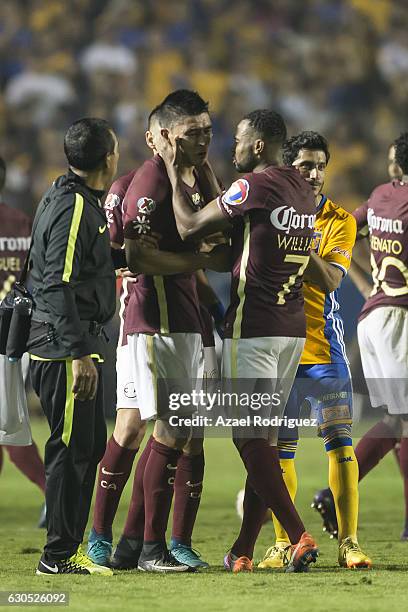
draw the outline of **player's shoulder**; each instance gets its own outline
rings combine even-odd
[[[403,189],[405,185],[395,178],[394,180],[381,184],[375,187],[371,193],[369,199],[369,203],[374,202],[377,200],[381,200],[384,198],[388,199],[397,196],[400,192],[401,186]],[[408,185],[406,188],[408,194]]]
[[[138,190],[146,185],[153,185],[157,189],[168,191],[170,188],[170,184],[163,160],[157,155],[155,155],[142,164],[135,173],[129,186],[128,190],[132,192],[133,188]]]
[[[11,226],[11,223],[16,224],[16,229],[23,224],[31,225],[32,219],[26,213],[3,202],[0,202],[0,219],[7,220]]]
[[[108,195],[113,194],[118,196],[121,200],[137,171],[137,167],[126,174],[119,177],[113,182]]]
[[[335,202],[331,199],[325,196],[322,197],[325,198],[322,209],[323,208],[322,212],[328,217],[334,218],[340,221],[344,222],[348,222],[354,224],[355,220],[352,213],[343,208],[342,206]]]

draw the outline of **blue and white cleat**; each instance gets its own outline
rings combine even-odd
[[[173,557],[182,564],[187,565],[191,568],[206,568],[210,567],[208,563],[202,560],[199,553],[191,547],[184,544],[178,543],[173,540],[172,539],[170,547],[170,551]]]
[[[110,563],[112,552],[112,541],[104,534],[98,534],[92,527],[88,540],[87,555],[95,564],[106,567],[110,567]]]

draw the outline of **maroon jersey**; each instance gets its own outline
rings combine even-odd
[[[172,333],[177,332],[201,333],[202,329],[195,277],[195,273],[164,276],[158,275],[138,275],[132,288],[126,313],[125,334],[140,333]],[[155,156],[143,164],[135,174],[127,190],[123,203],[124,235],[128,238],[134,238],[141,234],[158,233],[161,237],[159,241],[159,249],[175,252],[190,252],[195,248],[191,244],[183,242],[178,233],[172,205],[172,191],[163,161],[159,156]],[[189,198],[193,209],[200,209],[207,202],[197,182],[191,187],[185,185],[185,191]]]
[[[368,226],[370,244],[373,285],[373,289],[360,314],[360,320],[376,307],[391,306],[408,307],[408,184],[395,179],[394,181],[378,186],[372,193],[368,201],[353,213],[356,219],[358,230]]]
[[[129,173],[118,178],[112,185],[106,198],[104,206],[111,243],[112,242],[116,243],[122,246],[124,244],[123,225],[122,206],[124,197],[129,186],[136,172],[136,168]]]
[[[32,223],[29,217],[19,210],[10,207],[3,203],[0,203],[0,300],[2,300],[12,287],[15,281],[19,279],[30,244],[30,240]]]
[[[276,336],[305,337],[306,328],[302,290],[302,275],[308,263],[316,214],[314,192],[296,169],[271,166],[261,172],[248,174],[234,182],[227,192],[217,200],[221,210],[233,223],[232,243],[233,261],[231,292],[231,302],[226,315],[225,338],[243,338]]]

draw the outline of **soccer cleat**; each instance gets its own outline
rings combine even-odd
[[[110,560],[110,566],[115,569],[124,570],[137,569],[143,546],[143,540],[139,539],[127,538],[126,536],[122,535]]]
[[[244,556],[238,557],[230,552],[224,558],[224,568],[228,571],[235,573],[244,572],[253,572],[253,561],[248,558],[249,557]]]
[[[187,565],[192,568],[208,568],[209,564],[201,559],[199,553],[189,546],[171,541],[170,552],[175,559],[181,563]]]
[[[317,492],[310,507],[314,508],[320,515],[323,521],[323,531],[329,533],[330,537],[338,539],[338,526],[336,513],[334,499],[331,490],[328,488]]]
[[[92,561],[96,564],[108,567],[110,567],[110,561],[112,553],[112,542],[110,538],[103,534],[99,534],[92,528],[88,539],[88,543],[87,554]]]
[[[338,561],[340,566],[355,569],[372,568],[372,561],[361,549],[357,541],[352,539],[351,536],[343,539],[339,546],[339,552]]]
[[[408,526],[405,526],[400,538],[400,541],[404,541],[404,542],[408,541]]]
[[[196,568],[191,567],[184,563],[180,563],[169,551],[165,550],[159,556],[152,559],[144,559],[142,556],[139,560],[138,567],[139,570],[147,572],[166,573],[175,573],[194,572]]]
[[[291,545],[285,542],[277,542],[274,546],[268,548],[262,561],[258,564],[258,568],[265,569],[272,569],[286,567],[289,563],[290,558],[291,554]]]
[[[304,532],[297,544],[291,546],[291,556],[285,572],[307,572],[309,564],[316,562],[319,552],[316,544],[311,535],[306,532]]]
[[[55,561],[50,561],[46,559],[44,554],[40,560],[36,572],[37,575],[45,575],[47,576],[61,574],[82,574],[87,575],[92,574],[96,574],[104,576],[112,576],[113,574],[112,570],[106,567],[95,564],[89,557],[82,552],[80,547],[77,552],[67,559]]]
[[[46,528],[46,503],[44,502],[41,508],[40,513],[38,524],[38,528]]]

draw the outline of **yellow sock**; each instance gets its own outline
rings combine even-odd
[[[292,459],[280,459],[280,463],[282,470],[282,475],[292,501],[294,501],[297,490],[297,476],[295,466],[295,460],[291,458]],[[272,513],[272,517],[276,538],[276,543],[285,543],[290,544],[289,537],[276,517]]]
[[[346,537],[351,537],[355,540],[357,535],[358,512],[359,499],[358,488],[358,475],[359,477],[358,463],[352,446],[343,446],[341,447],[327,451],[329,462],[329,486],[333,494],[338,522],[338,537],[339,543]]]

